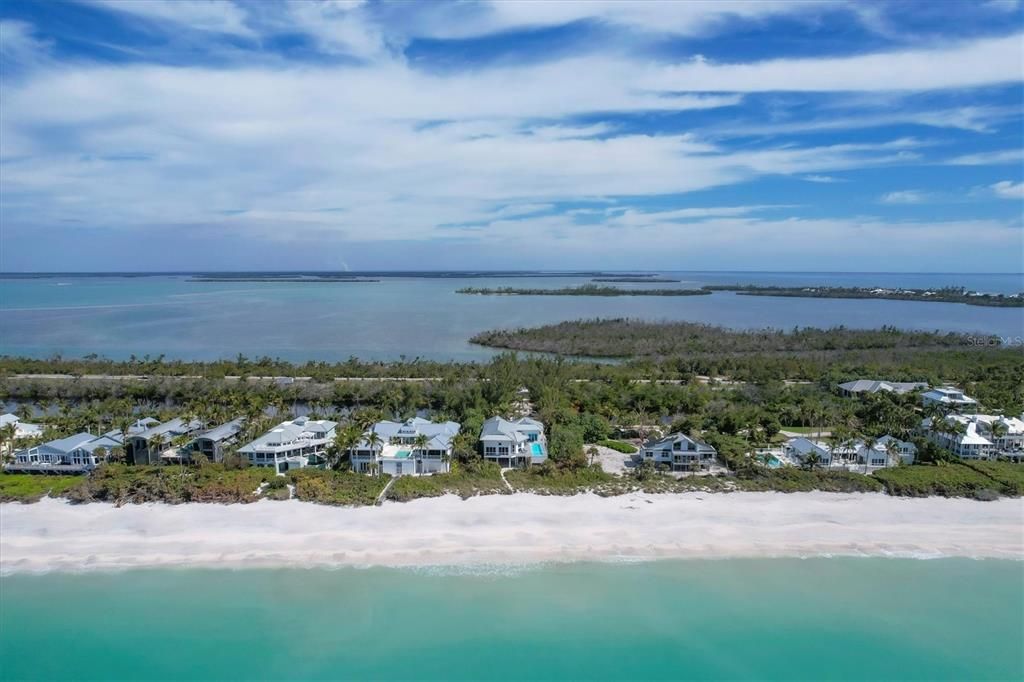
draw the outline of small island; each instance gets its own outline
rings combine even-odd
[[[589,284],[579,286],[554,289],[542,289],[509,287],[489,288],[466,287],[456,290],[459,294],[530,296],[600,296],[605,297],[628,296],[690,296],[709,295],[712,291],[700,289],[627,289]]]
[[[652,276],[622,276],[618,277],[607,277],[595,278],[590,281],[594,282],[617,283],[678,283],[682,280],[675,279]]]
[[[375,283],[381,281],[377,279],[357,277],[327,276],[284,276],[280,277],[270,276],[253,277],[207,276],[191,277],[187,282],[200,283]]]
[[[1024,307],[1024,293],[1006,295],[975,292],[962,287],[946,287],[931,289],[882,288],[878,287],[788,287],[733,284],[735,285],[710,285],[702,288],[708,292],[719,291],[734,292],[740,295],[785,297],[820,298],[872,299],[956,303],[979,306],[998,307]]]

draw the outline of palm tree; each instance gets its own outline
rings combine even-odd
[[[812,451],[803,458],[803,464],[808,470],[813,470],[816,465],[820,464],[821,460],[820,454],[819,456],[817,452]]]
[[[872,453],[877,442],[877,438],[870,436],[865,436],[863,439],[863,446],[865,450],[864,461],[864,473],[867,474],[868,467]]]
[[[902,459],[897,442],[895,439],[890,438],[885,445],[889,462],[893,466],[900,466],[902,463]]]
[[[16,439],[16,427],[14,423],[9,423],[0,428],[0,451],[7,452],[13,452],[15,437]]]
[[[360,432],[350,426],[337,432],[332,447],[328,450],[329,460],[329,466],[333,469],[337,469],[343,457],[360,441],[362,437]]]
[[[998,448],[997,441],[1005,436],[1008,432],[1008,427],[1003,423],[999,421],[993,421],[990,426],[990,433],[993,444]]]
[[[420,459],[424,459],[426,456],[426,449],[430,439],[426,434],[418,433],[413,440],[413,444],[416,450],[418,450]]]
[[[161,449],[165,442],[164,434],[158,433],[149,438],[147,445],[147,458],[149,464],[153,464],[153,453],[156,452],[158,464],[160,460]]]
[[[374,456],[374,460],[370,465],[371,472],[375,474],[377,473],[378,468],[376,460],[376,450],[383,444],[383,440],[379,434],[374,430],[370,430],[363,438],[372,454]]]

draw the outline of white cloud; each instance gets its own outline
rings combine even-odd
[[[1024,182],[1000,181],[991,186],[992,191],[999,197],[1009,199],[1024,199]]]
[[[250,37],[257,35],[246,23],[246,12],[232,2],[213,0],[82,0],[88,3],[136,17],[142,20],[159,24],[168,23],[196,30]]]
[[[26,22],[15,20],[0,20],[0,56],[8,63],[12,63],[22,67],[38,67],[49,61],[49,43],[36,37],[33,26]]]
[[[945,163],[952,165],[974,166],[991,165],[1012,165],[1019,164],[1024,158],[1024,149],[1020,148],[989,152],[983,152],[959,156],[948,160]]]
[[[930,198],[930,194],[921,190],[902,190],[900,191],[895,191],[884,194],[880,199],[881,203],[892,204],[917,204],[925,202]]]
[[[800,179],[810,182],[826,184],[845,182],[844,179],[833,176],[812,174],[803,176]]]

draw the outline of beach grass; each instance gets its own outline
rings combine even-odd
[[[996,476],[983,472],[977,468],[980,463],[965,464],[942,462],[936,465],[916,465],[883,469],[875,472],[873,476],[885,485],[885,490],[891,495],[921,497],[935,495],[947,497],[976,497],[987,498],[998,494],[1019,495],[1021,490],[999,480]],[[998,470],[1005,479],[1007,475],[1000,466]]]
[[[69,489],[82,482],[82,476],[61,476],[2,473],[0,477],[0,502],[19,502],[28,503],[37,501],[45,496],[60,497]]]
[[[596,445],[608,448],[624,454],[632,454],[637,452],[638,448],[632,444],[621,441],[609,439],[597,441]]]
[[[362,506],[373,505],[390,478],[386,476],[370,476],[349,471],[342,472],[307,468],[290,471],[288,476],[295,486],[295,497],[302,501],[335,506]]]

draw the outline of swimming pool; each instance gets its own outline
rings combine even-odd
[[[395,457],[398,458],[406,458],[410,457],[411,451],[402,450],[397,452],[396,451]]]
[[[768,467],[773,469],[783,467],[783,462],[773,455],[769,455],[766,460],[766,463]]]
[[[539,442],[535,442],[531,444],[531,448],[532,456],[536,458],[545,457],[543,447]]]

